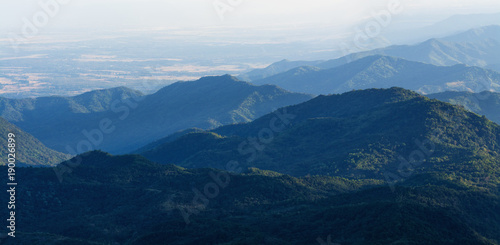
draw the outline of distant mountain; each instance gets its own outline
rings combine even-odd
[[[465,29],[479,28],[485,26],[496,25],[500,24],[499,20],[500,18],[500,13],[490,13],[488,14],[472,14],[454,15],[446,19],[435,24],[431,25],[436,30],[436,34],[440,32],[446,31],[451,32],[457,32],[461,31]]]
[[[27,181],[20,186],[17,196],[22,202],[16,203],[16,226],[24,228],[13,238],[3,238],[2,244],[72,244],[138,244],[267,244],[271,245],[300,244],[465,244],[492,245],[500,242],[500,201],[497,183],[474,185],[469,179],[437,172],[423,175],[415,175],[396,185],[393,192],[381,181],[363,178],[355,179],[321,176],[293,177],[275,172],[249,168],[239,175],[213,169],[186,169],[171,165],[156,164],[136,155],[112,156],[103,152],[95,151],[81,155],[59,167],[71,168],[60,183],[51,168],[22,168],[17,170],[19,178]],[[0,195],[0,201],[7,203],[8,195]]]
[[[350,54],[342,57],[325,61],[281,61],[273,64],[263,69],[256,69],[247,73],[242,75],[241,77],[253,82],[257,80],[273,76],[301,66],[312,66],[323,69],[330,69],[368,56],[377,55],[391,56],[409,60],[441,66],[449,66],[458,64],[462,64],[490,69],[500,72],[500,62],[498,58],[500,55],[500,25],[492,25],[467,30],[440,38],[434,38],[437,36],[430,36],[428,40],[414,45],[395,45],[384,48]]]
[[[93,149],[101,149],[111,152],[129,152],[177,131],[193,127],[208,129],[227,124],[250,121],[275,109],[309,100],[314,96],[302,94],[291,93],[275,86],[255,86],[228,76],[208,77],[193,82],[179,82],[166,87],[153,94],[144,96],[133,91],[121,88],[110,91],[91,92],[77,97],[52,97],[22,100],[2,99],[0,103],[0,111],[5,118],[32,134],[53,149],[74,154]]]
[[[49,120],[57,121],[66,116],[73,114],[82,114],[100,112],[110,110],[111,104],[115,101],[133,98],[137,98],[143,96],[141,92],[124,87],[115,88],[100,90],[96,90],[72,97],[61,97],[57,96],[21,99],[10,99],[0,97],[0,115],[11,122],[25,126],[22,122],[29,123],[35,123],[39,124]]]
[[[257,84],[273,84],[291,91],[315,94],[341,93],[355,89],[380,88],[386,88],[397,86],[427,94],[451,90],[480,92],[486,90],[500,91],[500,73],[476,67],[471,67],[463,65],[457,65],[448,67],[442,66],[437,66],[386,56],[375,55],[358,59],[350,63],[329,69],[320,69],[312,67],[300,67],[263,79],[253,82]]]
[[[439,171],[449,174],[466,175],[470,178],[481,178],[487,172],[499,177],[500,171],[500,127],[487,119],[450,104],[427,98],[411,91],[398,88],[389,89],[373,89],[350,92],[339,95],[319,96],[309,101],[293,106],[286,107],[278,114],[268,114],[250,123],[224,126],[210,132],[186,134],[174,141],[159,146],[141,154],[151,160],[162,163],[170,163],[190,168],[209,167],[224,169],[225,164],[231,161],[237,161],[243,166],[270,170],[295,176],[316,175],[327,175],[354,178],[384,179],[388,172],[398,173],[402,159],[415,158],[415,152],[421,154],[417,160],[422,161],[412,168],[414,173],[423,173],[431,171]],[[278,121],[280,117],[290,124],[285,126]],[[269,125],[275,125],[276,130],[271,130]]]
[[[14,141],[15,151],[14,153],[16,162],[16,166],[48,166],[55,165],[69,158],[69,155],[58,152],[48,148],[35,138],[4,119],[0,117],[0,140],[5,144],[0,148],[0,152],[2,156],[1,165],[7,165],[8,156],[10,152],[8,146],[9,133],[13,133],[15,137],[11,137]]]
[[[470,29],[479,28],[492,25],[500,25],[500,13],[493,13],[491,14],[476,14],[458,15],[454,15],[446,19],[425,27],[409,29],[410,30],[402,30],[397,33],[390,35],[388,38],[394,42],[401,43],[409,43],[420,42],[432,38],[440,38],[466,31]]]
[[[492,25],[478,28],[474,28],[469,30],[445,37],[441,38],[441,40],[450,42],[461,43],[473,43],[477,42],[479,43],[487,41],[493,42],[500,41],[500,23],[497,25]],[[500,13],[496,16],[500,18]],[[490,55],[489,53],[485,55]]]
[[[426,95],[427,97],[436,99],[458,105],[460,105],[469,110],[479,115],[485,115],[489,119],[500,125],[500,93],[488,92],[487,91],[479,93],[463,92],[456,92],[448,91],[446,92]]]
[[[264,68],[256,69],[244,74],[237,77],[243,80],[250,82],[257,81],[278,74],[300,67],[310,67],[310,69],[317,69],[315,70],[323,69],[327,69],[339,66],[347,63],[347,59],[343,57],[341,58],[334,59],[323,61],[324,60],[312,61],[295,61],[283,60],[272,64]]]
[[[439,39],[430,39],[424,42],[414,45],[396,45],[374,50],[352,54],[345,57],[346,60],[354,60],[375,54],[392,56],[414,61],[443,66],[459,64],[467,64],[465,65],[495,68],[500,62],[498,58],[500,54],[500,25],[494,25],[470,30],[465,32]]]
[[[256,80],[262,79],[273,75],[281,73],[300,66],[314,66],[322,63],[324,61],[290,61],[285,59],[274,63],[264,68],[256,69],[241,75],[237,78],[250,82]]]

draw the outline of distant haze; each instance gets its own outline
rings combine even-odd
[[[291,28],[295,25],[328,25],[342,27],[349,27],[371,17],[371,13],[386,9],[390,0],[360,0],[356,1],[340,0],[313,0],[309,1],[289,0],[222,0],[218,1],[221,8],[228,6],[233,9],[224,12],[222,21],[215,8],[214,4],[215,0],[66,0],[67,4],[63,5],[57,15],[51,19],[47,27],[47,31],[55,31],[61,29],[110,29],[173,28],[220,26],[229,27],[267,27],[271,26]],[[464,14],[494,12],[500,12],[500,3],[496,0],[467,0],[411,1],[405,0],[400,2],[405,8],[396,22],[412,22],[424,24],[443,19],[456,14]],[[23,26],[23,18],[31,19],[35,13],[41,9],[39,2],[45,3],[56,0],[17,0],[15,1],[1,1],[0,6],[0,28],[16,32]]]
[[[500,2],[496,0],[440,0],[436,1],[424,0],[314,0],[308,1],[288,0],[51,0],[0,0],[0,96],[14,98],[58,95],[73,95],[92,90],[120,86],[125,86],[149,93],[177,81],[195,80],[203,76],[228,74],[239,75],[256,68],[262,68],[282,59],[312,61],[338,58],[351,53],[357,53],[398,44],[415,44],[431,38],[440,38],[481,26],[500,25]],[[488,62],[491,68],[500,67],[500,64]],[[150,87],[143,86],[144,81],[149,81]]]

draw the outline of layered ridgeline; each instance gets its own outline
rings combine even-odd
[[[0,111],[2,116],[36,137],[49,147],[60,151],[72,153],[86,151],[92,149],[101,149],[112,152],[127,152],[177,131],[193,127],[208,129],[227,124],[250,121],[277,108],[302,102],[313,97],[310,95],[291,93],[274,86],[257,86],[246,83],[227,75],[218,77],[207,77],[193,82],[179,82],[168,86],[151,95],[142,95],[138,92],[124,88],[89,92],[75,97],[54,97],[18,100],[14,99],[0,99]]]
[[[455,91],[466,91],[481,92],[487,90],[500,91],[500,73],[482,68],[463,65],[445,66],[438,66],[387,56],[375,55],[362,58],[352,62],[329,69],[322,69],[310,66],[295,68],[283,73],[255,81],[254,84],[273,84],[291,91],[315,94],[325,94],[346,92],[354,89],[385,88],[396,86],[417,91],[424,94],[441,92],[450,90]]]
[[[439,38],[457,34],[472,29],[478,29],[499,24],[500,13],[490,13],[486,14],[482,13],[480,14],[464,14],[454,15],[442,21],[432,24],[432,25],[414,29],[410,28],[398,32],[393,34],[389,34],[385,37],[395,43],[414,43],[419,42],[433,38]]]
[[[31,180],[18,187],[19,202],[16,208],[16,226],[24,228],[18,230],[14,239],[4,238],[1,244],[270,244],[433,244],[498,244],[500,240],[500,202],[497,185],[472,186],[468,179],[440,173],[413,176],[395,186],[394,192],[381,181],[366,179],[350,180],[336,177],[312,176],[297,178],[274,172],[252,169],[247,170],[240,174],[231,174],[213,169],[186,169],[172,165],[163,165],[151,162],[138,155],[112,156],[103,152],[90,152],[64,163],[54,170],[49,168],[18,169],[18,178]],[[72,170],[59,178],[53,173],[66,167]],[[7,202],[6,195],[0,195],[0,201]]]
[[[11,152],[9,151],[8,144],[9,134],[11,133],[15,135],[11,137],[14,141],[16,166],[46,166],[55,165],[69,158],[70,156],[53,150],[48,148],[39,141],[36,138],[20,129],[6,120],[0,117],[0,140],[4,145],[0,149],[0,155],[3,157],[0,161],[0,165],[7,165],[8,156]]]
[[[294,68],[305,66],[321,66],[325,61],[292,61],[284,59],[278,62],[276,62],[264,68],[255,69],[239,76],[239,78],[245,81],[254,81],[262,79],[290,70]]]
[[[27,124],[43,124],[47,122],[67,121],[64,118],[73,114],[85,114],[101,112],[109,110],[113,102],[117,100],[121,100],[144,96],[141,92],[123,87],[101,90],[96,90],[72,97],[61,97],[57,96],[33,98],[17,99],[0,98],[0,110],[1,116],[8,120],[24,127]],[[71,117],[68,122],[73,121]]]
[[[500,73],[500,62],[498,58],[500,55],[500,26],[494,25],[490,26],[477,28],[442,38],[435,38],[413,45],[395,45],[383,48],[362,52],[357,52],[354,50],[346,50],[346,52],[354,52],[343,57],[326,61],[290,61],[284,60],[275,63],[265,68],[253,70],[240,76],[246,80],[252,82],[285,72],[298,67],[305,66],[311,66],[322,69],[330,69],[369,56],[378,55],[391,56],[413,61],[442,66],[450,66],[458,64],[462,64],[496,70]]]
[[[500,168],[499,162],[500,144],[500,126],[480,116],[453,105],[424,97],[414,92],[398,88],[389,89],[372,89],[345,93],[340,95],[320,96],[301,104],[287,107],[262,117],[250,123],[220,127],[210,132],[196,133],[189,133],[173,141],[141,153],[149,159],[161,163],[170,163],[190,168],[203,167],[211,167],[225,169],[229,161],[236,161],[242,166],[271,170],[295,176],[316,175],[315,174],[353,178],[399,179],[412,174],[430,171],[441,171],[477,181],[490,177],[498,180]]]
[[[485,91],[480,93],[464,92],[456,92],[448,91],[443,93],[431,94],[427,95],[427,97],[436,99],[454,104],[463,106],[465,108],[479,115],[485,115],[489,119],[500,125],[500,93],[489,92]]]
[[[396,45],[364,52],[352,54],[345,57],[349,61],[376,54],[392,56],[414,61],[443,66],[448,66],[458,64],[464,64],[472,66],[476,66],[493,69],[497,67],[500,62],[498,58],[500,55],[500,25],[494,25],[472,29],[468,31],[438,39],[430,39],[424,42],[414,45]]]

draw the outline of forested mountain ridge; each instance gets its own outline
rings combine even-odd
[[[177,139],[141,153],[148,158],[161,163],[170,163],[190,168],[209,167],[223,169],[228,161],[237,161],[243,166],[270,170],[297,176],[315,174],[355,178],[387,179],[387,173],[405,173],[400,166],[411,157],[415,160],[415,165],[409,170],[412,174],[439,171],[449,174],[455,173],[471,179],[480,179],[500,171],[498,157],[500,153],[500,126],[482,117],[456,106],[427,98],[411,91],[399,88],[372,89],[349,92],[340,95],[320,96],[309,101],[277,111],[289,121],[286,127],[276,122],[277,114],[271,113],[249,123],[224,126],[209,132],[189,133]],[[275,122],[278,128],[284,127],[282,131],[269,131],[271,122]]]
[[[437,172],[421,175],[414,175],[397,184],[393,191],[383,181],[360,178],[356,179],[322,176],[309,176],[298,178],[274,172],[255,169],[244,170],[239,175],[213,169],[186,169],[172,165],[157,164],[137,155],[113,156],[103,152],[93,151],[79,156],[57,167],[70,167],[72,171],[62,175],[62,181],[55,176],[53,168],[19,168],[18,177],[29,181],[19,187],[19,199],[23,201],[18,204],[17,225],[25,228],[17,233],[15,239],[9,238],[2,240],[2,244],[32,244],[37,242],[45,244],[201,244],[316,244],[322,241],[343,244],[389,244],[393,243],[444,244],[498,244],[500,238],[497,232],[500,226],[498,184],[471,185],[468,179]]]
[[[208,129],[227,124],[250,121],[277,108],[306,101],[314,96],[311,95],[292,93],[272,85],[255,86],[227,75],[221,76],[206,77],[196,81],[174,83],[150,95],[142,95],[135,91],[123,88],[108,90],[90,92],[76,97],[55,97],[15,100],[3,99],[0,105],[0,110],[5,118],[36,137],[46,145],[61,152],[68,152],[68,147],[72,149],[71,154],[81,153],[78,148],[86,150],[101,149],[112,152],[128,152],[177,131],[193,127]],[[107,125],[103,130],[101,125]]]

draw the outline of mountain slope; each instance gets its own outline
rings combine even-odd
[[[498,180],[500,165],[498,158],[500,151],[500,127],[488,120],[465,110],[437,100],[431,100],[414,92],[398,88],[389,89],[373,89],[350,92],[341,95],[321,96],[304,103],[283,109],[289,124],[284,127],[275,121],[278,114],[268,114],[250,123],[220,127],[211,132],[187,134],[174,141],[142,153],[146,157],[156,162],[176,164],[185,167],[213,167],[221,169],[230,161],[236,161],[243,166],[270,170],[297,176],[316,174],[356,178],[386,179],[391,173],[404,177],[407,173],[400,166],[405,163],[401,159],[415,158],[409,174],[439,171],[450,174],[464,174],[463,178],[476,179],[485,178],[490,173]],[[414,155],[416,150],[418,157]]]
[[[247,73],[240,75],[239,78],[245,81],[249,82],[261,79],[277,74],[281,73],[300,66],[314,66],[319,64],[324,61],[297,61],[281,60],[270,65],[264,68],[259,69],[255,69]]]
[[[500,73],[476,67],[470,67],[463,65],[457,65],[449,67],[437,66],[386,56],[375,55],[362,58],[344,65],[329,69],[318,69],[307,67],[299,67],[280,74],[256,81],[255,84],[274,84],[289,90],[315,94],[341,93],[355,89],[380,88],[387,88],[395,86],[406,88],[426,94],[439,92],[448,90],[480,92],[486,90],[500,91]]]
[[[314,244],[321,240],[344,244],[497,244],[500,239],[497,231],[500,225],[498,192],[493,188],[473,187],[456,177],[437,173],[425,175],[416,175],[396,186],[393,192],[381,182],[367,179],[350,180],[336,177],[316,176],[297,178],[273,172],[251,169],[241,174],[232,174],[212,169],[185,169],[171,165],[156,164],[136,155],[114,156],[95,151],[79,156],[79,165],[72,164],[76,159],[60,165],[72,168],[59,183],[52,168],[19,169],[19,177],[31,180],[19,187],[19,198],[24,201],[19,203],[16,220],[19,227],[26,227],[13,239],[4,239],[1,244],[31,244],[35,241],[42,241],[46,244],[167,244]],[[218,188],[216,192],[206,192],[207,186]],[[6,195],[1,195],[0,201],[4,201]]]
[[[500,125],[500,93],[488,92],[487,91],[479,93],[463,92],[455,92],[449,91],[447,92],[426,95],[427,97],[436,99],[458,105],[460,105],[469,110],[479,115],[485,115],[489,119]]]
[[[24,103],[28,100],[5,100],[0,109],[6,118],[33,135],[50,147],[58,150],[75,154],[94,149],[101,149],[112,152],[128,152],[138,148],[177,131],[193,127],[209,129],[226,124],[241,122],[246,122],[270,112],[276,108],[299,103],[314,97],[310,95],[291,93],[274,86],[255,86],[228,76],[203,78],[197,81],[176,83],[168,86],[151,95],[143,96],[122,96],[118,98],[104,94],[93,96],[87,94],[70,98],[39,98],[30,103]],[[80,103],[81,107],[74,106],[71,101],[86,101]],[[62,99],[63,103],[48,103],[44,102]],[[36,106],[43,103],[43,107]]]
[[[297,178],[273,172],[251,169],[241,174],[233,174],[211,169],[185,169],[171,165],[156,164],[136,155],[112,156],[103,152],[94,151],[79,156],[79,166],[72,165],[75,159],[60,166],[71,167],[72,171],[64,175],[61,183],[50,168],[32,169],[27,168],[19,169],[19,178],[31,180],[20,186],[18,193],[20,201],[16,210],[16,224],[24,229],[16,234],[16,238],[2,240],[2,244],[33,244],[41,241],[45,244],[271,244],[315,244],[319,243],[362,244],[498,244],[500,237],[497,231],[500,227],[500,199],[494,189],[468,186],[467,182],[451,175],[438,174],[417,175],[396,186],[393,192],[381,182],[367,179],[350,180],[336,177],[316,176]],[[6,195],[0,195],[0,201],[6,201]]]
[[[27,165],[34,166],[48,166],[57,164],[69,158],[68,155],[50,149],[45,146],[35,138],[4,119],[0,117],[0,140],[5,144],[0,148],[0,152],[2,156],[1,165],[6,165],[8,156],[10,152],[7,146],[8,143],[9,133],[13,133],[16,137],[12,137],[15,141],[15,157],[17,166],[23,166]]]

